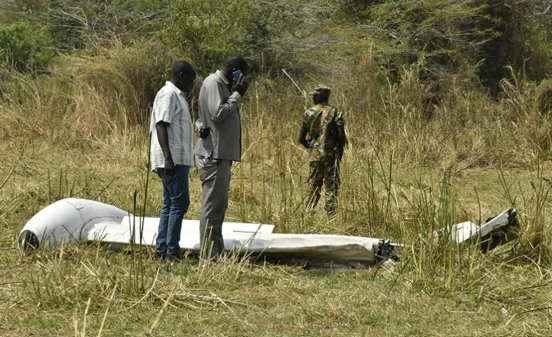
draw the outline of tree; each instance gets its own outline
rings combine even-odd
[[[509,78],[511,73],[508,67],[512,67],[514,71],[523,74],[527,79],[539,81],[552,75],[552,39],[549,32],[552,28],[552,17],[550,9],[552,5],[548,1],[536,0],[478,0],[482,7],[481,11],[485,19],[479,22],[478,28],[493,31],[493,38],[485,43],[479,50],[478,56],[482,61],[478,72],[483,84],[490,89],[491,94],[496,97],[500,90],[499,82],[504,78]]]

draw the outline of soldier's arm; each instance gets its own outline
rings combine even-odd
[[[298,141],[301,145],[307,149],[308,149],[308,143],[306,139],[307,132],[308,132],[306,128],[302,127],[299,134]]]

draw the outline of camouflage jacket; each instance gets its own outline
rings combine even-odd
[[[328,162],[333,160],[334,152],[334,135],[337,131],[335,126],[344,124],[344,119],[342,114],[336,107],[326,104],[319,104],[306,110],[303,117],[302,128],[307,129],[307,140],[309,144],[308,152],[310,161],[315,161]]]

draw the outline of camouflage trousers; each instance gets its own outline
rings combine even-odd
[[[307,201],[307,209],[312,212],[318,203],[321,195],[322,186],[325,185],[325,209],[329,216],[335,215],[337,210],[338,202],[337,196],[340,182],[339,175],[339,168],[334,166],[334,161],[332,160],[326,163],[317,161],[310,162],[310,169],[309,178],[310,190],[309,197]]]

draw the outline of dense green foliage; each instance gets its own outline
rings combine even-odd
[[[428,88],[426,102],[430,105],[440,104],[451,84],[470,90],[480,88],[497,98],[501,91],[500,81],[515,76],[538,83],[552,74],[552,11],[547,0],[432,0],[428,1],[388,0],[293,1],[235,0],[222,2],[211,0],[105,0],[101,1],[79,0],[16,0],[0,5],[4,14],[0,15],[0,54],[20,71],[35,71],[48,65],[54,49],[58,54],[81,52],[96,54],[115,43],[130,47],[145,40],[163,42],[163,46],[157,45],[159,55],[178,54],[191,61],[201,73],[213,71],[228,54],[241,53],[250,59],[256,72],[274,77],[282,67],[298,76],[312,74],[330,77],[343,74],[342,69],[352,69],[367,52],[376,60],[379,77],[384,82],[399,83],[406,72],[416,68],[416,78]]]
[[[0,26],[0,61],[3,61],[17,70],[23,72],[43,71],[54,56],[54,53],[48,49],[50,42],[48,34],[42,30],[34,30],[28,25],[24,23],[15,24]]]
[[[351,18],[381,45],[383,50],[382,61],[394,68],[421,62],[424,68],[422,79],[428,79],[432,82],[444,76],[458,75],[464,79],[479,80],[494,96],[498,95],[500,79],[511,77],[510,65],[516,73],[522,73],[527,79],[539,81],[552,75],[552,48],[550,30],[552,26],[552,14],[548,1],[506,0],[484,0],[454,1],[448,0],[414,1],[403,0],[389,1],[361,1],[347,0],[345,4],[346,20]]]

